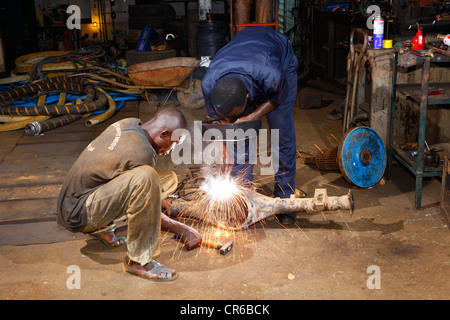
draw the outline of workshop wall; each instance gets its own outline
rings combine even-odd
[[[113,39],[113,33],[118,37],[125,37],[128,33],[128,5],[135,5],[135,0],[104,1],[105,22],[105,26],[102,26],[102,20],[100,17],[101,9],[98,4],[102,1],[94,0],[34,0],[36,9],[36,13],[40,28],[42,29],[39,35],[40,46],[42,50],[47,50],[51,47],[56,49],[63,50],[65,45],[67,46],[67,38],[63,35],[66,30],[64,21],[65,9],[69,5],[78,5],[81,10],[81,26],[80,37],[88,36],[83,40],[83,44],[97,43],[101,37],[101,32],[105,29],[109,39]],[[116,13],[113,20],[111,13]]]

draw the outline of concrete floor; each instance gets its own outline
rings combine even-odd
[[[321,171],[298,160],[296,180],[297,186],[312,195],[315,188],[327,188],[329,195],[343,195],[352,188],[355,202],[355,210],[352,216],[345,210],[308,215],[298,215],[296,225],[284,227],[271,218],[235,235],[234,249],[226,257],[203,248],[190,251],[183,250],[171,234],[162,234],[162,253],[157,260],[177,270],[180,278],[170,283],[154,283],[122,272],[122,262],[126,252],[126,248],[110,249],[93,239],[81,234],[73,234],[58,227],[55,222],[56,200],[65,174],[83,148],[108,125],[119,119],[127,117],[139,117],[144,121],[152,117],[155,107],[148,102],[130,102],[109,121],[94,128],[88,128],[80,121],[36,137],[27,137],[22,130],[0,133],[0,182],[0,299],[150,299],[154,300],[239,299],[245,300],[348,299],[450,299],[450,286],[448,275],[450,271],[449,229],[444,225],[439,212],[441,180],[431,179],[424,182],[422,209],[414,210],[414,179],[402,166],[394,165],[393,180],[367,189],[358,189],[346,182],[339,172]],[[339,106],[341,97],[304,87],[300,94],[320,93],[324,99],[335,99],[334,103],[325,108],[305,110],[294,108],[298,148],[317,152],[315,145],[322,149],[338,145],[332,135],[341,138],[341,122],[327,119],[328,113]],[[173,168],[181,180],[185,175],[185,166],[174,166],[167,157],[159,159],[158,166]],[[70,266],[78,266],[80,274],[80,289],[69,289],[73,273]],[[183,110],[189,121],[204,119],[204,110]],[[380,289],[368,289],[368,278],[379,274]],[[369,266],[378,266],[379,273],[373,275]],[[272,181],[268,178],[266,187],[272,189]]]

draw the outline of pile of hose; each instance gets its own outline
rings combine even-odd
[[[109,98],[106,92],[95,89],[94,85],[90,81],[83,77],[77,77],[60,76],[48,78],[5,91],[0,94],[0,115],[15,116],[41,117],[27,124],[25,130],[28,135],[36,135],[41,133],[70,123],[80,118],[83,114],[87,114],[92,112],[105,109],[107,103]],[[35,106],[17,107],[10,107],[15,101],[20,100],[29,95],[44,95],[54,91],[65,93],[77,93],[86,94],[85,101],[79,101],[75,104],[69,104],[59,103],[55,106],[45,105],[42,102]],[[43,120],[42,116],[47,117]]]

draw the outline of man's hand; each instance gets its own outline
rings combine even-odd
[[[254,120],[252,116],[251,117],[251,113],[250,115],[239,118],[234,122],[236,123],[240,123]]]
[[[185,227],[182,234],[180,234],[182,240],[187,250],[191,250],[196,248],[200,246],[202,241],[202,237],[198,231],[193,228],[186,225],[185,226]]]
[[[235,121],[235,123],[238,123],[247,121],[258,120],[265,116],[268,113],[275,109],[278,105],[269,100],[265,100],[267,101],[258,106],[255,111],[254,111],[248,115],[240,118]]]
[[[168,198],[164,198],[161,203],[162,207],[162,212],[168,216],[169,217],[171,217],[171,205],[172,199]]]
[[[162,230],[167,230],[171,232],[175,233],[181,236],[181,239],[187,249],[191,250],[201,245],[202,238],[199,232],[193,228],[170,218],[166,209],[166,213],[161,214],[161,226]],[[163,204],[164,202],[168,199],[163,199]],[[171,202],[170,198],[167,202]],[[170,203],[169,205],[169,212],[170,210]]]

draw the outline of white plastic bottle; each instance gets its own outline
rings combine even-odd
[[[382,49],[383,47],[384,24],[384,19],[380,16],[382,15],[378,15],[374,20],[373,39],[373,48],[376,49]]]
[[[443,43],[448,46],[450,46],[450,34],[447,34],[443,39]]]
[[[444,35],[446,34],[438,34],[437,37],[437,39],[442,39],[443,43],[448,46],[450,46],[450,34]]]

